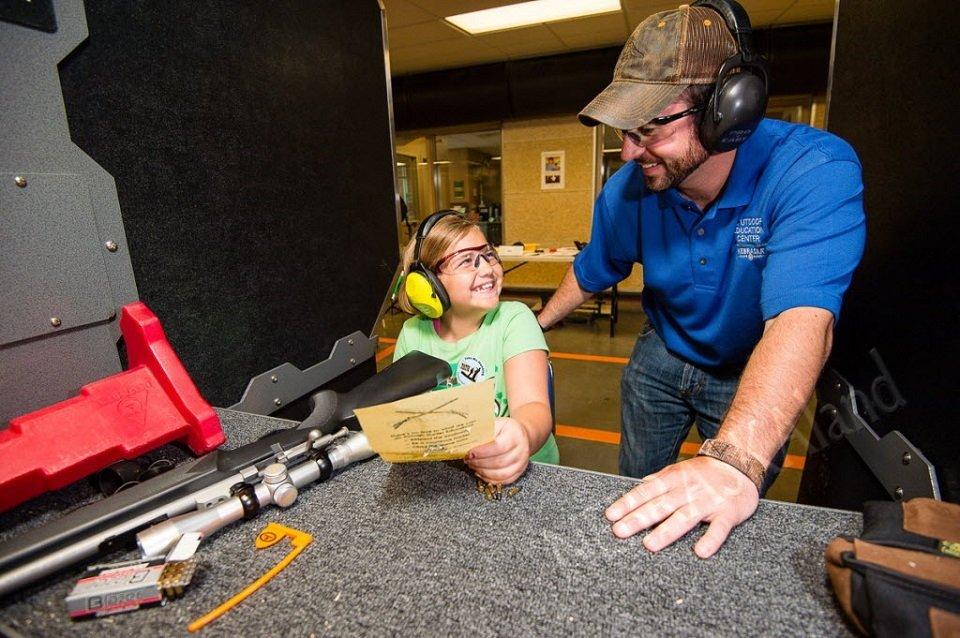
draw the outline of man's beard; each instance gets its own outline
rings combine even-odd
[[[665,174],[652,176],[644,176],[647,189],[654,192],[660,192],[679,185],[693,172],[708,159],[709,155],[698,139],[694,138],[684,153],[678,158],[671,160],[661,159]]]

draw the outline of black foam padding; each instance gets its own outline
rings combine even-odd
[[[249,378],[288,360],[303,369],[325,358],[336,339],[357,330],[370,332],[398,259],[389,115],[380,9],[375,1],[333,0],[320,5],[309,0],[279,3],[250,0],[200,5],[191,0],[151,3],[100,0],[85,3],[90,38],[61,64],[60,73],[71,133],[75,142],[115,177],[139,295],[160,319],[173,346],[205,397],[215,405],[238,402]]]
[[[927,0],[911,3],[906,19],[903,6],[866,0],[845,0],[839,4],[828,128],[851,143],[862,161],[867,232],[866,252],[844,301],[830,364],[857,389],[860,414],[880,435],[898,429],[935,465],[943,499],[960,503],[960,428],[956,427],[955,401],[960,344],[956,331],[960,308],[960,281],[957,277],[955,238],[960,230],[957,212],[958,174],[956,156],[960,141],[953,96],[960,81],[957,65],[936,62],[960,58],[960,46],[954,32],[956,8],[950,3]],[[799,496],[807,502],[840,507],[859,507],[865,500],[890,498],[850,446],[829,427],[833,420],[818,418]]]
[[[203,631],[209,636],[268,635],[456,635],[461,636],[596,635],[764,635],[788,632],[803,635],[850,635],[824,575],[823,551],[831,537],[860,532],[860,514],[762,500],[755,518],[739,527],[714,559],[700,560],[691,552],[698,530],[656,555],[645,551],[639,539],[617,540],[602,516],[603,509],[635,483],[630,479],[534,463],[519,483],[521,493],[499,501],[487,501],[476,491],[474,478],[458,463],[391,465],[375,459],[344,471],[328,482],[303,489],[297,502],[289,509],[268,508],[254,521],[234,524],[201,544],[201,569],[183,598],[162,607],[77,623],[69,621],[63,600],[81,571],[73,571],[0,601],[3,622],[28,635],[184,635],[187,623],[217,606],[281,560],[288,546],[255,552],[253,538],[271,520],[314,535],[314,543],[273,581]],[[230,441],[249,440],[288,422],[221,410]],[[0,539],[27,530],[35,521],[12,525],[15,512],[0,519]]]

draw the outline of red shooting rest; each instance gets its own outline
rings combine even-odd
[[[182,439],[196,455],[204,454],[218,447],[225,439],[218,416],[201,395],[169,343],[158,319],[142,302],[136,302],[121,308],[120,328],[128,351],[129,370],[81,387],[78,396],[13,419],[6,430],[0,430],[0,512],[42,493],[63,487],[123,459],[132,459],[166,443]]]

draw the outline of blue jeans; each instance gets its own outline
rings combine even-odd
[[[658,471],[676,461],[682,444],[694,422],[702,439],[715,437],[736,391],[742,369],[718,371],[700,368],[677,357],[667,350],[664,343],[649,325],[639,337],[621,379],[621,435],[619,470],[622,475],[640,478]],[[768,468],[761,494],[772,484],[781,469],[786,450],[784,445]]]

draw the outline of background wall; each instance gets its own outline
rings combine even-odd
[[[586,242],[590,236],[595,189],[596,160],[595,129],[586,127],[572,116],[510,121],[503,123],[502,149],[504,214],[504,243],[535,242],[546,248],[553,246],[572,246],[575,240]],[[570,264],[528,264],[506,275],[505,285],[509,287],[556,288]],[[565,151],[565,188],[554,190],[540,189],[542,151]],[[620,286],[624,290],[641,290],[638,265],[632,276]]]

